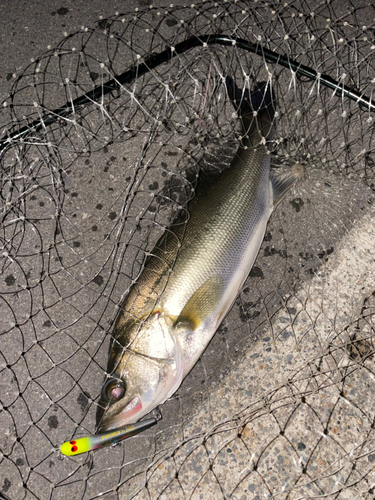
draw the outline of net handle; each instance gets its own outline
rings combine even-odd
[[[178,44],[174,47],[168,47],[160,53],[150,55],[141,63],[134,64],[124,72],[105,83],[98,86],[79,97],[52,111],[48,112],[39,119],[11,133],[5,132],[6,137],[0,140],[0,153],[9,146],[12,141],[19,140],[40,129],[55,123],[60,119],[69,116],[73,111],[92,103],[96,102],[104,96],[120,89],[122,85],[129,84],[158,66],[195,47],[213,45],[234,46],[263,57],[268,62],[288,69],[299,76],[303,76],[333,90],[336,95],[345,97],[357,103],[360,108],[373,112],[375,111],[375,101],[354,89],[335,80],[328,75],[318,73],[317,71],[286,56],[277,53],[264,47],[260,44],[251,43],[244,39],[223,35],[210,34],[199,37],[194,36]]]

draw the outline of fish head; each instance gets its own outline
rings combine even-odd
[[[173,334],[173,324],[169,318],[159,313],[153,313],[143,324],[135,323],[128,329],[124,335],[117,335],[113,341],[108,365],[106,381],[103,386],[96,416],[97,432],[107,432],[135,422],[171,397],[181,383],[183,376],[183,367],[181,351],[177,341]],[[127,339],[126,345],[122,340],[122,336]]]

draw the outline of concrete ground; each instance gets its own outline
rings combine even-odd
[[[139,165],[141,132],[148,124],[141,116],[129,117],[140,130],[132,137],[103,146],[111,127],[98,129],[88,151],[79,147],[86,135],[56,127],[50,135],[51,144],[8,152],[3,159],[2,203],[12,203],[15,190],[19,197],[11,216],[5,209],[1,230],[2,271],[0,278],[0,493],[11,499],[193,499],[230,498],[238,500],[327,498],[332,499],[373,498],[375,487],[374,382],[375,378],[373,329],[375,217],[372,179],[375,162],[371,114],[359,114],[355,104],[340,104],[322,91],[322,97],[307,97],[306,86],[298,81],[295,95],[282,75],[275,85],[286,99],[278,98],[280,143],[278,151],[306,164],[306,175],[272,216],[256,264],[236,303],[202,357],[174,397],[159,409],[163,417],[156,427],[117,446],[70,459],[61,457],[57,448],[63,441],[94,432],[96,401],[100,391],[107,358],[110,325],[118,302],[138,271],[145,247],[149,250],[160,233],[154,227],[168,224],[174,209],[150,201],[187,161],[175,152],[197,151],[205,133],[182,136],[170,130],[162,148],[152,137],[142,180]],[[41,80],[23,92],[22,82],[30,86],[35,76],[35,60],[68,34],[120,12],[151,7],[147,0],[114,2],[50,1],[13,2],[0,1],[0,101],[8,101],[0,118],[0,130],[9,123],[9,92],[32,59],[31,76],[24,76],[16,94],[20,118],[33,110],[33,100],[50,102],[52,109],[62,104],[57,89],[42,95],[31,89],[42,89]],[[375,79],[371,36],[375,28],[373,11],[358,9],[368,3],[358,1],[351,23],[344,24],[350,8],[333,1],[336,18],[330,37],[320,39],[323,46],[334,38],[337,54],[330,52],[328,60],[346,62],[351,85],[366,81],[366,95],[372,95]],[[326,2],[300,2],[284,7],[285,30],[292,32],[301,12],[314,12],[317,29],[330,22],[321,12]],[[310,36],[302,40],[300,54],[311,62],[320,58],[319,45],[312,41]],[[271,34],[275,26],[269,5],[250,3]],[[232,153],[222,149],[225,125],[220,140],[207,146],[206,163],[212,147],[215,166]],[[212,66],[197,58],[188,69],[209,78]],[[360,33],[343,53],[339,32]],[[159,75],[174,82],[179,69],[177,64]],[[86,116],[86,132],[102,121],[94,114]],[[183,204],[184,181],[176,186],[176,204]],[[170,36],[176,25],[171,21],[160,28],[164,36]],[[94,43],[90,49],[101,58],[106,46]],[[63,208],[58,233],[54,224],[56,208]],[[190,113],[177,107],[169,123],[181,122],[179,113]],[[138,92],[139,105],[157,111]],[[141,48],[148,38],[134,34],[134,38]],[[69,65],[60,64],[61,74],[71,74]],[[292,42],[281,35],[280,50]],[[326,68],[337,78],[335,61]],[[192,97],[176,86],[174,95]],[[219,100],[209,104],[214,112],[223,102]],[[42,68],[54,75],[58,65]],[[127,108],[116,112],[125,121]],[[100,70],[89,77],[100,82]],[[151,101],[158,89],[150,85]],[[343,157],[350,164],[347,171],[342,167]],[[294,134],[304,141],[293,144]],[[228,107],[226,127],[233,109]],[[358,58],[350,59],[356,46]],[[175,0],[175,7],[187,3]]]

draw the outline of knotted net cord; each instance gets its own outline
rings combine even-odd
[[[2,140],[7,142],[1,153],[1,233],[0,461],[0,491],[10,498],[138,498],[336,498],[371,497],[374,483],[373,407],[373,273],[370,263],[373,248],[372,209],[374,182],[373,113],[340,93],[240,47],[206,44],[181,53],[128,83],[121,83],[88,105],[73,104],[83,95],[105,86],[117,76],[190,38],[216,34],[239,39],[292,59],[372,100],[375,77],[373,8],[367,4],[333,1],[319,3],[312,13],[307,2],[207,2],[188,7],[151,8],[103,19],[94,26],[69,35],[54,48],[39,56],[16,78],[1,111]],[[272,216],[259,257],[237,301],[208,348],[177,394],[159,409],[163,417],[156,427],[115,447],[61,461],[58,450],[62,441],[94,432],[96,405],[105,373],[111,329],[119,304],[141,271],[144,259],[164,230],[177,216],[185,213],[199,173],[225,169],[236,151],[241,130],[222,83],[226,75],[232,76],[240,87],[253,88],[256,81],[270,81],[277,97],[276,136],[271,146],[273,168],[285,169],[297,162],[305,164],[306,176]],[[45,116],[69,102],[71,111],[48,124]],[[19,137],[16,133],[36,121],[42,125]]]

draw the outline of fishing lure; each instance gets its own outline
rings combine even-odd
[[[125,439],[141,432],[153,426],[158,422],[158,418],[151,418],[133,424],[127,425],[120,429],[113,431],[96,435],[94,435],[65,442],[61,445],[60,450],[63,455],[69,456],[73,456],[91,451],[115,444]]]

